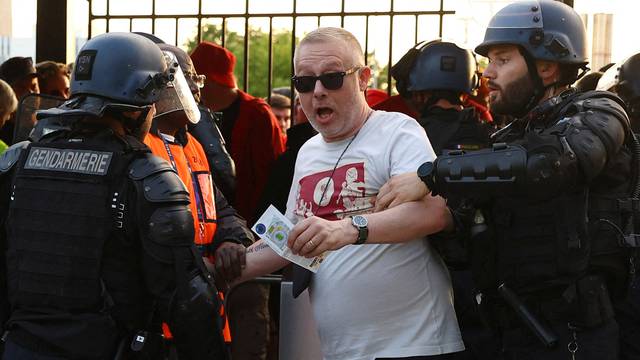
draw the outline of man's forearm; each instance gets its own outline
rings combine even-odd
[[[366,215],[369,225],[369,235],[366,243],[397,243],[410,241],[414,239],[453,228],[453,222],[452,217],[447,207],[444,199],[438,196],[434,197],[427,195],[423,200],[405,203],[381,212]],[[357,235],[355,227],[351,226],[354,231],[354,242]]]
[[[380,212],[363,215],[368,221],[368,234],[365,244],[384,244],[408,242],[421,237],[453,228],[453,220],[443,198],[427,195],[421,200],[404,203]],[[289,235],[288,244],[294,254],[309,257],[317,256],[327,251],[337,250],[345,246],[354,244],[358,237],[358,231],[349,218],[335,221],[326,220],[315,216],[299,221]]]
[[[234,280],[233,284],[236,284],[253,279],[253,278],[269,274],[289,264],[289,261],[281,257],[270,248],[263,240],[259,240],[246,249],[246,264],[239,279]]]

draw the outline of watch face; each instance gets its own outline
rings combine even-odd
[[[352,218],[352,224],[358,227],[366,227],[368,224],[368,222],[366,218],[362,216],[358,215]]]

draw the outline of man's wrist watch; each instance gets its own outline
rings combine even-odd
[[[434,195],[433,189],[435,184],[434,180],[433,175],[435,168],[435,163],[430,161],[424,163],[420,165],[417,171],[417,174],[421,181],[425,183],[429,191]]]
[[[351,216],[351,223],[358,231],[358,236],[356,241],[353,245],[359,245],[365,243],[368,237],[368,220],[363,216],[359,215]]]

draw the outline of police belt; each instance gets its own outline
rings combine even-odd
[[[522,295],[522,300],[527,308],[539,321],[558,322],[568,322],[577,327],[584,328],[591,328],[598,327],[614,317],[613,307],[603,278],[598,275],[589,275],[580,279],[562,291],[555,290],[547,291],[542,290],[533,294]],[[496,299],[489,304],[491,313],[494,317],[495,324],[502,329],[510,329],[526,327],[510,306],[503,301]]]

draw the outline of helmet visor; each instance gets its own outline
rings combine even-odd
[[[171,113],[181,111],[184,113],[190,123],[195,124],[200,120],[200,113],[190,88],[174,54],[167,51],[163,51],[167,63],[170,80],[165,88],[160,91],[159,98],[155,104],[156,108],[156,113],[155,117],[159,117]]]
[[[607,91],[611,91],[618,83],[618,77],[620,66],[617,64],[612,65],[601,77],[598,81],[596,88],[596,90]]]

